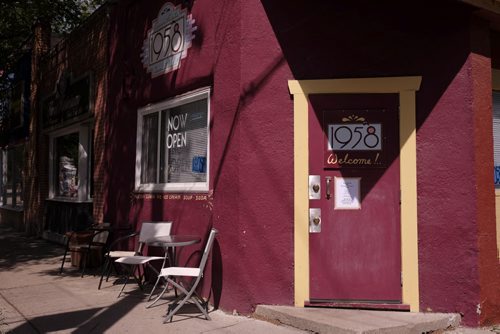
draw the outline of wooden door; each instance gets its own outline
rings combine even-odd
[[[397,94],[330,94],[310,96],[309,127],[309,175],[315,175],[320,184],[311,191],[317,190],[318,199],[310,199],[310,208],[316,209],[315,214],[320,210],[320,221],[311,215],[310,230],[319,232],[310,234],[310,302],[382,303],[401,303],[401,249],[400,216],[400,182],[398,98]]]

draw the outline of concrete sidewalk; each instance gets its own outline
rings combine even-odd
[[[164,324],[163,317],[166,311],[168,299],[149,309],[145,308],[145,296],[134,283],[127,286],[127,293],[117,298],[120,287],[109,282],[103,285],[103,289],[97,290],[99,276],[86,275],[83,279],[76,270],[68,265],[62,275],[57,274],[63,253],[62,247],[39,239],[28,238],[0,224],[0,333],[139,333],[143,334],[163,332],[176,333],[306,333],[442,333],[446,328],[458,326],[459,316],[451,314],[419,314],[404,312],[366,311],[287,307],[283,306],[258,306],[255,314],[251,317],[237,316],[217,310],[210,310],[211,322],[201,317],[196,309],[183,308],[183,312],[173,317],[173,322]],[[458,328],[453,333],[494,333],[493,331]]]
[[[76,270],[65,264],[65,271],[62,275],[58,274],[64,248],[43,240],[28,238],[0,224],[0,332],[27,334],[34,333],[139,333],[143,334],[167,332],[172,333],[269,333],[297,334],[303,331],[244,316],[234,316],[218,310],[210,312],[211,321],[206,320],[189,308],[173,318],[173,322],[164,324],[163,317],[167,308],[166,301],[146,310],[145,294],[140,291],[135,283],[127,285],[126,294],[116,298],[122,285],[114,285],[109,282],[103,285],[102,290],[97,290],[99,276],[87,275],[82,279]]]
[[[496,331],[492,328],[488,329],[477,329],[460,327],[460,315],[456,314],[430,313],[392,312],[388,311],[340,309],[326,308],[298,308],[286,306],[274,306],[258,305],[254,317],[271,321],[316,333],[368,333],[372,334],[376,333],[399,334],[407,333],[464,334],[485,334],[500,333],[500,330]]]

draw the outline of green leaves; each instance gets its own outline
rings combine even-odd
[[[35,23],[40,22],[50,23],[54,33],[65,34],[71,31],[95,10],[99,6],[106,0],[23,0],[19,1],[11,0],[0,0],[0,78],[5,75],[22,53],[29,49],[32,35],[32,28]]]

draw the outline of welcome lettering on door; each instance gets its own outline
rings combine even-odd
[[[374,115],[383,115],[383,112],[371,110],[360,110],[353,114],[347,115],[343,112],[329,112],[325,111],[323,115],[324,121],[325,141],[324,168],[344,168],[384,167],[385,163],[383,149],[384,145],[383,126],[383,118],[375,120],[367,118],[374,118]]]

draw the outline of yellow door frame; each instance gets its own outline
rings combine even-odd
[[[400,114],[399,120],[400,140],[400,176],[401,198],[401,232],[402,278],[403,283],[402,294],[403,303],[409,305],[412,312],[419,312],[418,248],[417,219],[417,186],[416,163],[416,117],[415,96],[421,84],[421,76],[399,77],[308,80],[290,80],[288,84],[290,92],[294,99],[294,263],[294,298],[295,306],[303,307],[305,301],[309,300],[309,237],[308,162],[308,140],[308,94],[328,94],[351,93],[355,94],[370,93],[395,93],[399,94]]]

